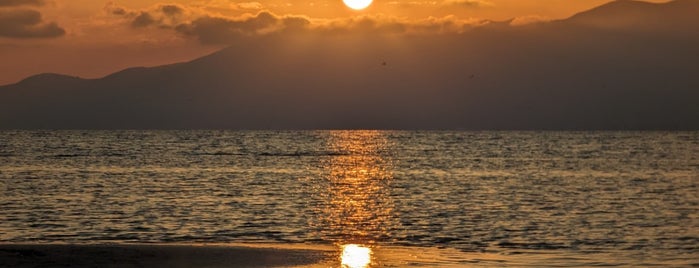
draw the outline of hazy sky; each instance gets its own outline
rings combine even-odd
[[[12,83],[36,73],[53,72],[88,77],[98,77],[132,66],[151,66],[192,59],[227,46],[227,35],[232,31],[246,35],[259,35],[283,29],[301,27],[332,31],[344,30],[353,31],[389,29],[393,27],[408,27],[405,32],[452,33],[471,25],[478,25],[490,20],[505,20],[516,17],[516,23],[563,18],[604,3],[609,0],[447,0],[375,1],[368,9],[357,11],[347,8],[341,0],[289,1],[266,0],[252,1],[206,0],[0,0],[0,75],[0,84]]]

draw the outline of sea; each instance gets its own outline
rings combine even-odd
[[[383,131],[363,130],[329,131],[86,131],[0,131],[0,243],[200,243],[359,244],[377,248],[426,249],[449,252],[429,262],[401,262],[407,266],[634,266],[699,267],[699,132],[653,132]]]

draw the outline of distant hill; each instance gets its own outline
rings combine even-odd
[[[662,5],[633,1],[615,1],[563,20],[529,25],[478,29],[461,34],[401,37],[370,34],[289,33],[242,39],[224,50],[189,62],[150,68],[132,68],[98,79],[88,80],[53,74],[33,76],[13,85],[0,87],[0,129],[189,129],[193,128],[222,129],[408,129],[619,130],[636,129],[699,130],[699,8],[699,0],[676,0]]]
[[[654,3],[629,0],[617,0],[598,7],[575,15],[567,20],[570,23],[595,27],[624,30],[629,31],[639,31],[643,32],[652,30],[655,31],[665,30],[674,33],[681,32],[699,34],[699,27],[695,27],[699,24],[699,16],[696,15],[699,10],[699,1],[693,0],[677,0],[666,3]]]

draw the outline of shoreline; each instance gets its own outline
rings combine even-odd
[[[654,259],[640,259],[623,250],[604,252],[590,252],[547,250],[530,250],[522,249],[505,252],[465,252],[453,248],[393,246],[387,245],[328,244],[226,243],[202,243],[180,244],[158,243],[84,243],[72,244],[60,243],[0,243],[0,267],[15,267],[20,268],[45,267],[115,267],[169,267],[178,268],[201,267],[211,268],[236,267],[287,267],[310,268],[347,267],[367,268],[372,267],[437,267],[446,268],[469,267],[542,267],[557,266],[584,267],[606,265],[615,266],[695,266],[699,263],[689,256],[659,256]],[[362,247],[365,251],[345,252],[345,247]]]
[[[2,243],[0,247],[0,265],[8,267],[165,267],[280,267],[296,266],[311,267],[329,262],[335,252],[329,248],[296,246],[258,245],[224,244],[131,244],[110,243],[100,244],[66,244],[60,243],[34,244],[30,243],[18,244]]]

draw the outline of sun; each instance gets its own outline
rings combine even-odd
[[[366,8],[370,5],[372,4],[372,0],[344,0],[342,1],[346,4],[345,5],[352,9],[357,10],[361,10]]]

